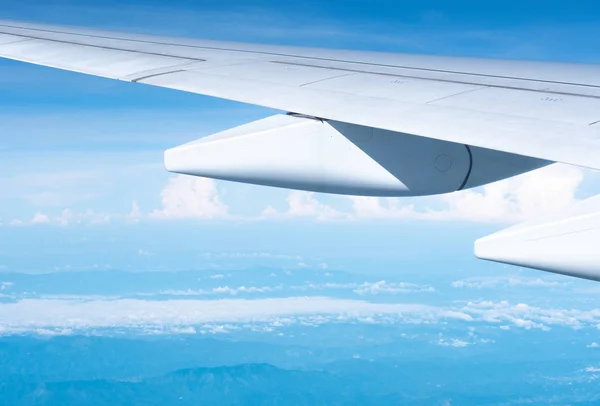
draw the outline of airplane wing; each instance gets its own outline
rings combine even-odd
[[[0,20],[0,57],[109,78],[158,86],[227,99],[353,124],[409,134],[591,168],[600,169],[600,67],[593,65],[494,60],[315,49],[168,38],[31,24]]]
[[[169,171],[251,183],[333,193],[386,196],[400,196],[445,193],[485,184],[556,162],[600,169],[600,65],[497,60],[318,49],[171,38],[43,25],[0,20],[0,57],[107,78],[152,85],[263,106],[288,112],[216,134],[166,151],[165,165]],[[564,217],[554,218],[541,229],[538,223],[479,241],[476,254],[482,258],[600,280],[600,253],[591,243],[580,245],[573,255],[585,255],[585,260],[571,266],[569,248],[556,236],[590,233],[586,218],[597,215],[596,204],[587,204]],[[535,260],[547,249],[562,250],[560,257]]]

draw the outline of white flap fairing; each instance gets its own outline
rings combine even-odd
[[[294,115],[277,115],[213,135],[166,151],[165,166],[171,172],[263,185],[330,193],[372,196],[416,196],[446,193],[487,183],[546,165],[547,161],[432,139],[351,124]]]
[[[529,221],[477,240],[475,244],[475,255],[480,258],[503,263],[548,271],[573,276],[600,281],[600,195],[581,202],[561,212]]]

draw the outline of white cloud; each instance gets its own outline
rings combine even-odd
[[[475,221],[494,222],[518,222],[536,215],[552,212],[570,205],[574,203],[576,190],[583,180],[583,174],[581,170],[575,167],[559,164],[555,164],[521,175],[484,186],[478,190],[469,190],[442,196],[449,208],[439,213],[442,217]]]
[[[211,279],[223,279],[225,276],[222,274],[215,274],[210,276]]]
[[[459,220],[508,223],[522,221],[535,215],[552,212],[570,205],[576,201],[575,194],[583,179],[583,174],[580,169],[567,165],[555,164],[528,173],[483,186],[483,187],[444,195],[436,197],[422,198],[423,203],[443,203],[444,207],[435,209],[425,208],[418,211],[414,205],[401,206],[398,199],[389,199],[385,200],[374,198],[353,198],[355,215],[359,217],[378,218],[410,218],[440,220]]]
[[[137,223],[142,219],[143,215],[137,201],[133,201],[132,204],[132,208],[126,219],[128,223]]]
[[[258,215],[250,215],[246,219],[267,219],[310,218],[319,221],[336,220],[388,219],[452,220],[507,223],[520,221],[536,215],[554,211],[574,203],[576,191],[583,178],[583,173],[580,169],[566,165],[556,164],[529,173],[474,189],[445,195],[416,198],[385,198],[354,196],[338,196],[329,200],[340,204],[323,203],[315,192],[291,191],[286,198],[287,208],[279,212],[270,205]],[[174,219],[229,219],[242,218],[230,215],[230,207],[224,203],[216,182],[210,179],[183,175],[178,175],[170,178],[160,194],[162,207],[147,214],[142,213],[139,204],[133,200],[130,213],[98,213],[91,210],[79,213],[67,209],[58,215],[37,212],[30,220],[15,219],[8,224],[15,226],[53,223],[61,225],[110,223],[113,219],[135,224],[145,218]]]
[[[499,277],[474,277],[455,281],[451,283],[451,286],[455,288],[472,288],[479,289],[486,288],[509,287],[521,286],[528,287],[542,287],[546,288],[551,287],[558,287],[567,286],[569,282],[561,282],[540,278],[532,278],[508,276],[503,276]]]
[[[178,175],[171,178],[161,192],[162,202],[162,208],[151,213],[152,217],[164,219],[187,219],[191,218],[206,219],[225,218],[229,217],[229,208],[221,200],[214,180],[206,178],[195,177],[184,175]]]
[[[7,290],[12,286],[13,286],[13,282],[1,282],[0,285],[0,291]]]
[[[287,197],[288,209],[284,212],[279,212],[269,205],[262,213],[263,217],[311,217],[321,221],[347,217],[347,215],[340,212],[328,205],[321,203],[315,196],[314,192],[298,191],[291,191]]]
[[[351,290],[360,295],[372,295],[385,294],[408,293],[435,292],[434,288],[428,285],[421,285],[403,282],[388,282],[381,280],[383,281],[356,283],[326,283],[322,284],[308,283],[303,285],[291,286],[290,289],[295,290],[304,291],[317,290],[315,291],[330,290]]]
[[[78,224],[88,224],[93,225],[110,223],[114,216],[107,213],[98,213],[91,210],[88,210],[84,212],[75,212],[69,209],[64,209],[59,215],[53,216],[43,213],[38,212],[34,214],[32,218],[28,220],[13,219],[8,225],[15,227],[40,225],[45,224],[52,224],[64,226]]]
[[[359,219],[399,219],[428,218],[427,212],[420,212],[416,210],[414,204],[401,204],[403,199],[397,198],[384,198],[360,196],[346,196],[352,203],[352,210],[351,217]]]
[[[195,290],[191,289],[183,290],[168,290],[160,291],[159,294],[167,295],[182,296],[211,295],[229,295],[234,296],[239,294],[258,293],[266,293],[281,290],[283,286],[261,286],[263,287],[247,286],[232,287],[226,286],[220,286],[210,289],[199,289]],[[221,279],[224,275],[214,275],[210,278],[217,279]]]
[[[261,215],[264,217],[270,217],[279,215],[279,212],[274,208],[270,205],[269,205],[262,211]]]
[[[588,367],[584,370],[587,372],[595,373],[600,372],[600,368],[596,367],[589,366],[591,367]]]
[[[222,258],[237,259],[269,259],[298,260],[302,260],[301,255],[280,254],[265,252],[205,252],[203,253],[199,253],[198,257],[209,259],[218,259]]]
[[[340,212],[334,207],[323,204],[311,192],[291,192],[288,197],[289,210],[284,215],[311,217],[321,220],[334,218],[341,219],[410,219],[433,220],[463,220],[468,221],[510,223],[524,220],[535,215],[552,212],[570,205],[576,201],[575,194],[583,179],[583,173],[580,169],[567,165],[555,164],[541,169],[474,189],[439,196],[416,198],[386,198],[355,196],[347,196],[341,197],[350,200],[352,208],[350,212]],[[277,212],[270,205],[262,215],[273,215]]]
[[[549,330],[552,326],[559,326],[577,329],[585,327],[595,327],[600,321],[600,309],[584,310],[571,309],[547,308],[536,307],[521,303],[522,304],[513,305],[506,301],[497,302],[485,301],[479,302],[469,302],[464,306],[460,308],[461,311],[470,314],[476,319],[504,326],[509,325],[526,329],[540,329],[545,331]]]
[[[139,257],[140,256],[145,257],[154,256],[154,253],[141,249],[139,249],[137,253]]]
[[[69,300],[27,299],[14,303],[0,303],[0,324],[7,329],[68,328],[110,327],[185,326],[207,323],[254,323],[278,321],[283,324],[296,323],[299,317],[305,317],[310,324],[321,324],[331,322],[372,322],[374,317],[381,318],[385,322],[404,322],[409,323],[436,322],[440,320],[459,320],[468,321],[472,318],[464,313],[426,305],[370,303],[362,301],[335,299],[319,297],[292,297],[254,300],[234,299],[208,300],[181,300],[151,301],[132,299],[108,300]]]
[[[228,218],[228,207],[221,202],[215,182],[210,179],[180,175],[170,179],[168,183],[161,192],[163,207],[147,215],[142,212],[137,201],[132,201],[130,213],[99,213],[92,210],[81,212],[65,209],[57,215],[51,215],[44,213],[38,212],[29,220],[14,219],[8,224],[13,227],[46,224],[53,224],[62,226],[80,224],[106,224],[115,220],[133,224],[139,223],[143,219],[147,217],[166,219],[202,218],[208,219],[213,218]]]
[[[515,326],[523,328],[527,330],[532,329],[540,329],[545,331],[549,331],[549,327],[541,323],[537,323],[531,320],[519,318],[515,318],[512,320]]]
[[[403,293],[426,292],[433,292],[436,290],[430,286],[402,282],[398,283],[391,283],[382,280],[374,283],[366,282],[357,286],[353,291],[361,295],[371,295],[386,294]]]
[[[546,309],[524,304],[511,304],[507,302],[470,302],[463,305],[437,306],[394,303],[374,303],[358,300],[338,299],[323,297],[299,297],[256,299],[224,299],[212,300],[184,299],[153,301],[149,300],[87,297],[58,297],[54,298],[25,299],[15,302],[0,304],[0,324],[6,331],[62,328],[69,329],[80,329],[92,327],[132,327],[139,328],[176,326],[180,327],[193,326],[209,323],[246,323],[250,325],[267,322],[274,326],[296,324],[313,325],[350,322],[374,324],[424,324],[446,323],[450,321],[468,323],[468,327],[473,327],[477,324],[494,325],[503,330],[511,328],[547,331],[556,326],[572,328],[595,328],[600,322],[600,309],[584,310],[553,308]],[[437,344],[459,347],[474,343],[492,342],[486,339],[478,339],[469,329],[469,342],[461,339],[443,339]],[[214,289],[220,293],[234,295],[240,292],[256,292],[275,289],[277,287],[249,287],[231,288],[226,286]],[[175,293],[194,295],[199,291],[184,291]]]
[[[444,346],[458,347],[460,348],[468,346],[470,343],[466,341],[460,339],[454,338],[449,340],[440,335],[440,336],[437,342],[437,345]]]
[[[103,224],[110,223],[112,215],[107,213],[98,213],[91,210],[88,210],[84,212],[75,212],[68,209],[64,209],[59,216],[51,220],[57,222],[62,225],[81,224]]]
[[[51,329],[47,329],[41,328],[40,329],[36,329],[35,332],[37,335],[54,337],[55,336],[64,336],[73,334],[73,330],[68,328]]]
[[[348,290],[363,296],[386,294],[411,293],[426,293],[435,292],[434,288],[428,285],[424,285],[402,282],[393,282],[380,281],[376,282],[352,283],[325,283],[321,284],[313,283],[308,283],[301,285],[295,285],[287,287],[282,285],[260,286],[221,286],[208,289],[164,290],[158,293],[160,294],[179,296],[214,295],[233,295],[253,293],[264,293],[287,290],[307,292],[320,292],[330,290]],[[226,276],[222,274],[215,274],[208,277],[211,279],[222,279]]]
[[[50,222],[50,218],[46,215],[38,212],[34,216],[30,221],[31,224],[41,224]]]
[[[599,343],[593,342],[591,344],[587,345],[587,348],[599,348],[600,346],[600,345],[597,344]]]

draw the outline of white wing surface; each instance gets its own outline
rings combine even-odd
[[[115,79],[148,84],[227,99],[358,125],[446,141],[547,160],[600,169],[600,67],[593,65],[456,58],[273,46],[159,37],[40,25],[0,20],[0,57]]]

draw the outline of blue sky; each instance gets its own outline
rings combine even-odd
[[[472,240],[542,211],[549,211],[598,192],[597,174],[561,165],[485,188],[447,196],[416,199],[370,199],[322,195],[174,176],[164,170],[161,157],[164,149],[272,114],[268,109],[164,89],[95,78],[0,59],[0,114],[3,140],[0,150],[0,263],[4,270],[35,272],[96,269],[144,270],[258,266],[317,267],[326,262],[328,267],[363,272],[395,273],[402,267],[425,277],[424,272],[492,272],[506,268],[472,259]],[[598,21],[600,11],[594,2],[580,1],[576,9],[563,2],[479,2],[317,1],[261,2],[231,1],[212,2],[106,1],[24,1],[3,5],[1,18],[162,34],[298,45],[507,58],[599,62],[600,50]],[[263,253],[254,257],[229,255],[207,259],[213,253]]]

